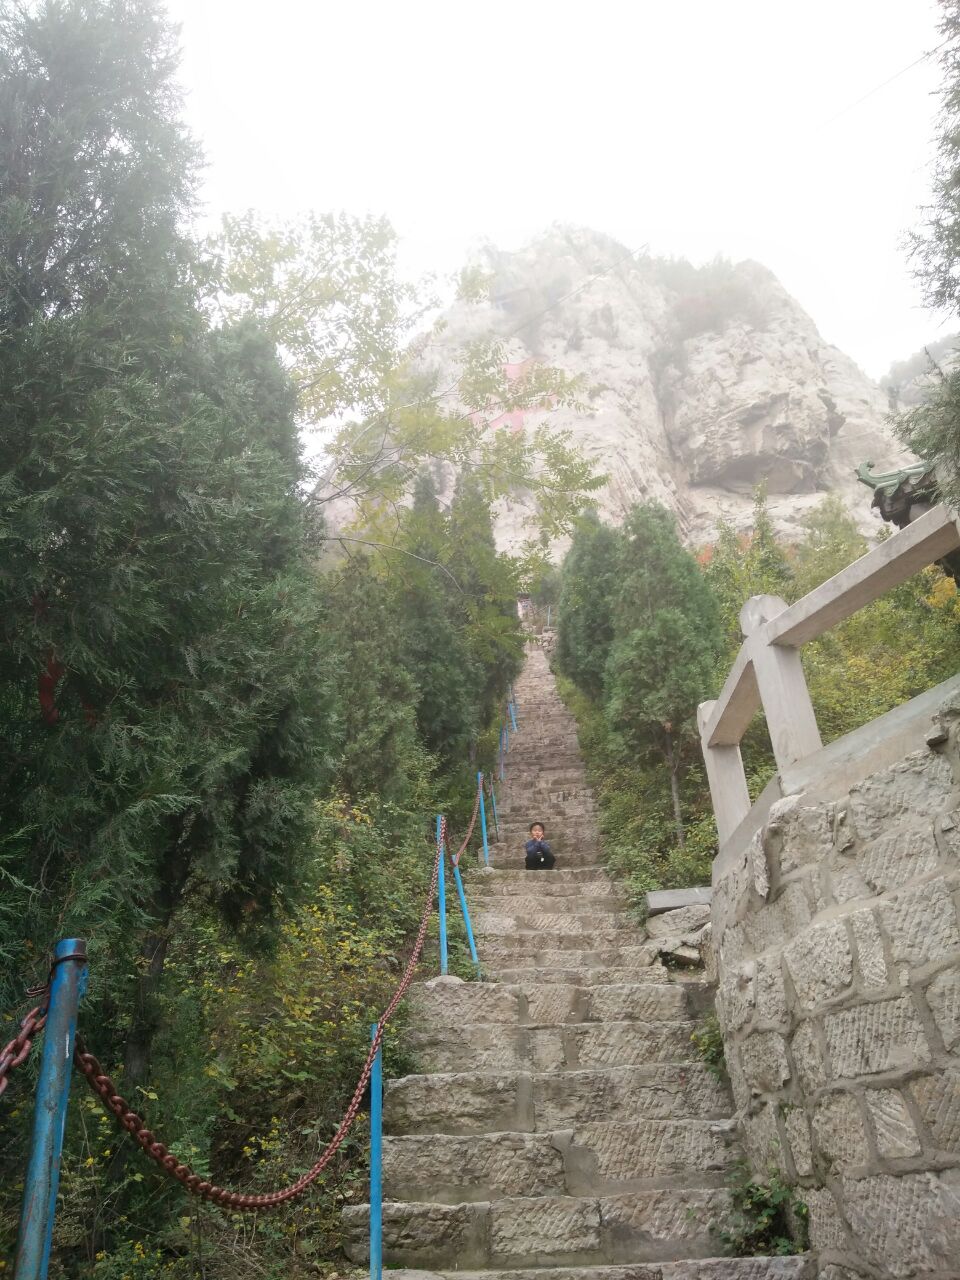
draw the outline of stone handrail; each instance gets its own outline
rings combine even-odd
[[[751,806],[739,745],[756,711],[763,709],[778,770],[783,770],[820,751],[822,744],[800,657],[800,645],[815,638],[922,569],[960,547],[960,523],[953,512],[939,504],[792,605],[775,596],[756,596],[747,601],[739,615],[744,641],[718,699],[700,704],[697,719],[721,848],[749,813]]]

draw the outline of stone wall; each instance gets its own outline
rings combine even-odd
[[[739,1122],[753,1169],[764,1178],[771,1169],[798,1186],[809,1208],[811,1242],[822,1280],[907,1277],[960,1278],[960,745],[960,704],[942,709],[923,749],[854,786],[839,800],[824,801],[811,791],[776,802],[765,825],[739,859],[728,861],[714,886],[713,928],[718,970],[718,1009]]]

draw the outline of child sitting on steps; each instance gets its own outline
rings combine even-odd
[[[545,830],[543,824],[539,822],[533,822],[529,829],[531,839],[526,842],[525,849],[525,870],[548,870],[553,868],[555,864],[555,858],[551,851],[548,843],[544,840]]]

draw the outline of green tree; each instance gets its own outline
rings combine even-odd
[[[932,309],[954,316],[960,313],[960,0],[940,0],[940,27],[942,42],[939,55],[942,72],[940,128],[932,180],[932,197],[923,227],[912,237],[912,257],[916,276]],[[897,418],[898,434],[917,455],[935,464],[942,495],[956,506],[960,505],[960,366],[933,378],[926,401]]]
[[[589,512],[578,521],[571,545],[562,567],[557,644],[557,659],[561,670],[582,689],[595,699],[603,690],[605,668],[613,638],[613,607],[620,581],[622,534],[599,521],[595,513]]]
[[[722,639],[717,605],[694,559],[680,543],[672,516],[659,505],[635,506],[625,522],[620,587],[613,610],[614,636],[605,675],[605,706],[608,722],[630,750],[658,750],[668,765],[678,841],[684,843],[684,825],[680,794],[683,741],[690,738],[697,705],[710,691]]]
[[[251,211],[241,216],[225,216],[220,234],[212,242],[217,267],[218,305],[231,321],[253,316],[285,354],[297,386],[299,410],[303,421],[317,425],[347,414],[369,415],[386,409],[405,341],[424,306],[413,286],[398,277],[396,262],[397,236],[385,218],[313,213],[273,225]]]
[[[513,558],[497,551],[493,522],[492,497],[482,474],[468,465],[459,474],[446,525],[450,568],[460,587],[456,597],[463,616],[469,648],[484,674],[480,696],[479,721],[485,725],[495,716],[510,683],[519,673],[522,664],[523,644],[516,603],[519,586],[518,564]]]
[[[739,613],[746,600],[756,594],[786,595],[790,592],[793,573],[784,550],[777,540],[767,506],[765,489],[760,485],[755,492],[752,528],[749,534],[739,534],[730,523],[724,520],[718,521],[716,542],[705,559],[704,575],[718,601],[729,647],[736,651],[742,639],[739,623]]]
[[[865,553],[868,548],[866,541],[838,495],[827,495],[802,521],[806,536],[793,549],[793,597],[799,598],[842,570]]]
[[[397,277],[394,233],[383,220],[312,216],[272,227],[252,214],[225,220],[222,233],[213,243],[219,289],[217,303],[230,318],[255,317],[278,344],[300,392],[300,412],[305,423],[338,422],[326,451],[327,464],[311,495],[318,506],[349,497],[355,512],[350,537],[393,547],[397,528],[396,506],[408,499],[419,474],[427,467],[446,479],[472,471],[490,501],[523,494],[533,507],[523,559],[530,572],[548,561],[550,540],[567,533],[601,479],[575,446],[570,430],[546,425],[518,433],[483,428],[505,412],[551,406],[557,411],[579,408],[579,386],[556,368],[537,363],[518,379],[507,376],[507,347],[495,340],[476,340],[453,353],[456,372],[444,380],[415,359],[430,337],[411,338],[413,325],[436,300]],[[480,297],[472,287],[463,296]]]
[[[311,831],[310,808],[325,771],[323,742],[329,709],[323,666],[313,661],[305,637],[315,635],[323,615],[309,563],[319,531],[298,495],[305,477],[297,445],[294,392],[268,341],[251,321],[212,329],[200,305],[206,266],[179,226],[193,209],[196,151],[178,120],[173,38],[158,6],[145,0],[48,0],[34,10],[14,9],[0,27],[0,310],[5,336],[0,348],[0,540],[0,711],[10,760],[0,779],[1,870],[20,928],[0,944],[15,967],[28,940],[41,955],[54,928],[93,936],[99,966],[113,965],[116,1005],[134,1010],[120,1020],[129,1086],[143,1081],[157,1018],[156,997],[173,916],[188,889],[205,892],[236,922],[268,919],[294,890]]]
[[[396,598],[383,589],[383,583],[366,558],[358,557],[349,565],[331,591],[331,616],[323,638],[332,655],[337,687],[340,727],[338,775],[341,787],[353,798],[364,799],[376,795],[393,802],[402,798],[409,782],[407,770],[416,752],[417,687],[414,676],[404,663],[402,621]]]

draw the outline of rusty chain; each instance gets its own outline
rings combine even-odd
[[[467,832],[459,848],[456,853],[451,855],[451,861],[454,868],[458,867],[462,855],[465,851],[474,831],[479,810],[483,781],[483,774],[478,784],[473,811],[468,827]]]
[[[387,1023],[399,1005],[411,983],[423,949],[438,883],[441,861],[446,839],[446,820],[442,819],[437,843],[432,877],[412,954],[399,984],[381,1016],[366,1059],[348,1108],[335,1134],[310,1170],[289,1187],[272,1193],[255,1194],[232,1191],[202,1178],[188,1165],[178,1160],[155,1136],[141,1116],[131,1108],[93,1054],[88,1051],[78,1034],[74,1056],[76,1065],[105,1106],[120,1122],[146,1154],[168,1173],[181,1182],[190,1193],[229,1209],[251,1211],[276,1207],[300,1196],[318,1178],[339,1148],[356,1118]]]
[[[49,983],[43,990],[43,1001],[28,1012],[21,1022],[19,1031],[0,1052],[0,1096],[4,1092],[8,1084],[10,1072],[25,1062],[32,1048],[34,1040],[42,1030],[47,1019],[49,992]]]

